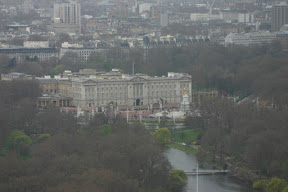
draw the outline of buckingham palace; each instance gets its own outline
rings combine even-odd
[[[143,75],[136,75],[118,79],[90,79],[76,78],[72,80],[72,92],[73,104],[76,106],[93,108],[106,106],[112,103],[118,106],[141,106],[146,105],[150,106],[162,100],[164,104],[177,104],[181,102],[184,91],[184,88],[186,88],[189,96],[191,96],[191,89],[192,87],[191,76],[186,74],[173,73],[169,73],[168,76],[154,77]]]
[[[72,98],[72,105],[81,108],[94,108],[99,110],[97,111],[103,111],[106,106],[113,105],[120,107],[133,106],[142,106],[151,107],[156,103],[165,105],[174,104],[180,104],[184,93],[185,87],[190,100],[192,100],[191,96],[192,84],[191,76],[187,74],[169,72],[167,76],[163,76],[159,77],[155,76],[154,77],[143,74],[129,75],[117,73],[117,75],[109,73],[103,74],[101,76],[93,75],[93,77],[89,76],[75,76],[68,78],[57,78],[49,79],[41,78],[39,79],[42,92],[46,94],[59,94],[67,97]]]

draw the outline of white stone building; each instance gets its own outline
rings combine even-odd
[[[104,49],[88,48],[81,48],[73,47],[69,47],[67,48],[60,48],[60,58],[61,58],[68,52],[76,53],[78,58],[79,58],[84,61],[87,61],[90,56],[90,55],[101,56],[105,57],[107,51]]]
[[[35,48],[19,47],[10,47],[8,48],[0,48],[0,55],[6,55],[10,58],[12,59],[15,58],[17,64],[21,63],[26,60],[25,59],[29,58],[30,59],[36,59],[40,61],[48,61],[51,59],[57,59],[58,61],[59,55],[59,51],[54,48],[45,48],[39,47]]]
[[[254,14],[250,13],[239,13],[238,16],[238,22],[241,23],[254,23]]]
[[[151,106],[155,103],[158,103],[160,99],[165,104],[177,104],[181,103],[185,87],[190,100],[191,100],[192,86],[191,76],[186,74],[171,73],[166,77],[153,77],[141,75],[130,76],[126,78],[118,79],[106,79],[76,78],[72,79],[72,91],[73,105],[82,107],[95,108],[103,111],[105,106],[112,104],[119,106]]]
[[[151,7],[152,7],[153,4],[149,3],[141,3],[143,4],[139,4],[139,12],[140,14],[146,11],[148,11],[149,12]]]
[[[44,48],[48,48],[49,46],[49,42],[47,41],[24,41],[24,47],[27,48],[37,48],[41,47]]]
[[[274,40],[276,40],[276,36],[274,33],[266,32],[254,32],[250,33],[231,33],[225,37],[225,43],[226,45],[230,44],[243,45],[245,46],[270,43]]]

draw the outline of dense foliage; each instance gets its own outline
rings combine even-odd
[[[77,60],[73,54],[67,53],[59,63],[41,64],[41,74],[47,73],[56,74],[66,69],[76,70],[87,67],[94,68],[98,70],[109,70],[115,67],[131,73],[131,63],[135,60],[135,71],[159,76],[171,71],[192,73],[194,89],[216,88],[224,93],[247,95],[251,93],[266,101],[264,105],[256,105],[252,103],[236,103],[225,98],[206,99],[192,106],[202,115],[197,117],[187,117],[186,122],[190,127],[201,128],[201,133],[198,137],[203,148],[208,151],[212,161],[217,161],[224,164],[235,165],[238,173],[247,179],[255,180],[254,174],[247,173],[246,167],[259,175],[274,176],[281,178],[288,178],[288,144],[287,140],[288,114],[288,80],[287,76],[288,70],[287,64],[288,54],[277,48],[277,44],[273,44],[268,47],[247,48],[241,47],[225,47],[218,45],[201,45],[186,47],[150,49],[148,60],[144,61],[142,50],[134,50],[128,58],[120,61],[93,56],[84,64]],[[147,145],[152,138],[141,128],[137,129],[121,121],[115,124],[108,125],[108,117],[102,116],[92,120],[88,128],[80,129],[74,117],[70,114],[60,113],[58,109],[50,108],[44,113],[39,113],[33,106],[39,91],[36,83],[31,81],[13,82],[6,82],[0,81],[0,145],[4,146],[2,153],[7,155],[0,159],[4,163],[2,173],[7,173],[12,182],[20,182],[24,184],[36,182],[32,177],[43,175],[42,183],[35,183],[35,187],[42,185],[48,188],[53,185],[57,187],[67,187],[72,189],[77,182],[88,187],[96,185],[100,191],[107,191],[103,183],[109,183],[111,178],[127,186],[128,191],[136,186],[149,186],[154,187],[168,179],[160,174],[167,176],[167,167],[158,150],[154,145]],[[21,66],[16,66],[13,61],[3,57],[0,62],[1,71],[8,72],[16,70],[33,71],[37,74],[36,61],[28,61]],[[32,144],[26,142],[10,143],[19,139],[7,140],[9,133],[16,128],[34,140]],[[101,184],[88,179],[81,183],[81,177],[91,175],[97,177],[104,172],[109,176],[100,178]],[[146,180],[154,172],[155,162],[161,161],[159,174],[154,180]],[[84,164],[88,166],[74,169],[76,162],[73,158],[80,160],[87,159]],[[52,163],[62,161],[62,165],[69,166],[69,173]],[[28,163],[18,160],[19,153],[29,158]],[[49,181],[49,174],[59,178],[44,185],[43,181]],[[200,150],[198,154],[199,158],[205,158],[204,152]],[[16,171],[10,176],[6,168]],[[63,174],[72,180],[62,180]],[[6,186],[10,183],[4,179],[2,184]],[[27,176],[30,180],[21,180],[22,176]],[[18,151],[16,155],[9,151],[10,149]],[[154,160],[150,154],[157,154]],[[118,166],[114,166],[120,162],[126,162]],[[25,139],[19,132],[18,137]],[[43,136],[32,137],[43,134],[50,134]],[[111,49],[111,54],[117,51]]]
[[[163,145],[170,144],[171,142],[171,133],[169,129],[167,128],[160,128],[156,130],[154,134],[153,134],[155,139],[159,144]]]
[[[169,178],[169,187],[171,192],[177,192],[182,191],[187,182],[188,177],[187,177],[186,173],[182,170],[173,170],[170,175]]]
[[[263,179],[253,183],[253,189],[257,191],[258,192],[286,192],[288,189],[288,184],[286,180],[277,178],[272,178],[270,181],[265,179]]]
[[[287,118],[288,110],[270,108],[269,106],[263,106],[252,103],[246,103],[238,104],[231,100],[224,98],[217,98],[211,99],[207,98],[193,106],[198,109],[201,117],[190,117],[190,121],[196,118],[201,120],[197,127],[200,126],[203,131],[199,137],[202,148],[207,150],[212,161],[225,165],[226,163],[237,167],[248,167],[256,174],[286,178],[288,175],[288,155],[287,151],[288,147],[287,137],[288,133],[288,122]],[[252,180],[259,179],[253,174],[247,174],[244,168],[237,171],[244,179]],[[202,150],[198,154],[200,159],[205,157]]]
[[[129,125],[119,117],[108,117],[103,114],[98,114],[85,126],[78,125],[74,116],[69,113],[61,113],[58,108],[51,107],[44,111],[37,111],[35,104],[27,103],[28,98],[32,100],[37,96],[37,84],[31,81],[11,81],[7,82],[0,81],[0,88],[7,86],[7,91],[0,92],[1,98],[1,116],[0,123],[2,151],[0,158],[0,191],[12,192],[19,191],[27,192],[40,191],[103,191],[107,192],[128,191],[135,192],[141,188],[160,190],[166,189],[170,170],[170,164],[153,138],[142,125],[138,124]],[[9,90],[13,88],[13,94],[9,95]]]
[[[27,131],[32,127],[32,120],[35,116],[36,110],[35,106],[36,102],[36,98],[40,95],[40,91],[39,86],[35,81],[24,80],[22,81],[0,81],[0,141],[0,146],[2,149],[2,145],[9,132],[13,129],[17,129]]]

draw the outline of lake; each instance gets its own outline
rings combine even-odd
[[[232,177],[227,174],[216,174],[214,175],[202,175],[198,177],[198,192],[248,192],[253,190],[246,184]],[[171,164],[174,169],[181,169],[185,171],[191,171],[197,167],[197,160],[195,156],[181,151],[173,148],[168,148],[165,152],[166,155]],[[188,176],[188,182],[184,192],[197,192],[197,181],[196,176]],[[204,167],[199,167],[199,169],[211,169],[211,165],[210,167],[207,163]]]

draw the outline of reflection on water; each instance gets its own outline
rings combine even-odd
[[[199,192],[246,192],[250,191],[248,187],[244,184],[239,181],[236,180],[227,175],[219,174],[215,174],[217,175],[202,175],[198,177],[198,181],[199,185],[198,186]],[[196,169],[197,163],[196,157],[176,149],[170,148],[165,152],[173,168],[177,169],[181,169],[185,171],[191,171],[194,169]],[[185,192],[196,192],[196,184],[197,186],[196,176],[188,176],[188,181]],[[201,167],[198,169],[206,169],[202,167]]]

